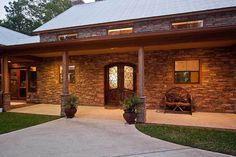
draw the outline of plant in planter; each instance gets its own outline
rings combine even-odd
[[[77,112],[78,100],[79,99],[75,96],[73,95],[72,94],[66,102],[65,105],[65,113],[67,118],[72,118],[74,117],[76,112]]]
[[[123,108],[124,112],[123,116],[127,123],[130,124],[134,124],[135,122],[136,116],[137,118],[136,108],[140,103],[141,105],[141,101],[140,98],[136,95],[133,96],[125,99],[123,103]]]

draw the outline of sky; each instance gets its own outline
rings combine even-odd
[[[14,0],[0,0],[0,19],[3,19],[5,16],[5,11],[4,7],[6,4],[7,6],[9,2]],[[89,3],[89,2],[93,2],[95,0],[84,0],[84,2]]]

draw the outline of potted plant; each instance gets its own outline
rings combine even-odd
[[[79,99],[75,96],[73,95],[72,94],[66,102],[65,105],[65,113],[67,118],[72,118],[74,117],[76,112],[77,112],[78,100]]]
[[[125,99],[123,103],[123,108],[124,112],[123,116],[127,123],[130,124],[134,124],[135,122],[136,116],[137,118],[136,108],[141,102],[140,98],[137,96],[135,95],[131,97]]]

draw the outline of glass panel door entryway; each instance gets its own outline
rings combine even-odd
[[[136,89],[136,69],[135,65],[131,64],[121,63],[114,63],[116,64],[111,64],[105,67],[105,105],[108,106],[118,106],[122,105],[119,103],[121,102],[127,97],[131,96],[135,93]]]
[[[10,86],[11,98],[16,100],[21,99],[26,99],[26,94],[27,90],[26,85],[27,77],[26,79],[27,75],[27,70],[25,69],[11,69],[10,72]]]

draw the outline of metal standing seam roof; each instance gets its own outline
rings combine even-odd
[[[236,7],[236,0],[104,0],[102,1],[96,2],[78,5],[72,7],[66,11],[35,30],[34,32],[44,31],[70,27],[83,26],[103,23],[114,22],[144,18],[153,17],[186,13],[209,10],[225,8]]]
[[[39,36],[30,36],[11,30],[0,26],[0,44],[3,45],[18,45],[22,44],[35,43],[40,41]]]

